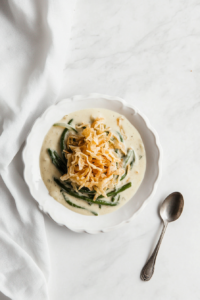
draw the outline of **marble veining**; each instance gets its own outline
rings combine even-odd
[[[120,96],[144,112],[157,130],[164,152],[163,175],[154,199],[133,222],[120,229],[110,233],[97,235],[77,234],[56,225],[49,218],[45,217],[46,226],[52,264],[52,269],[49,284],[50,300],[78,299],[89,299],[100,300],[105,299],[176,300],[199,299],[200,240],[199,235],[200,230],[199,213],[200,209],[199,172],[200,159],[199,150],[200,146],[199,131],[200,101],[200,2],[196,0],[158,1],[104,0],[98,1],[78,0],[71,37],[70,50],[65,68],[63,87],[60,93],[59,99],[79,94],[98,93]],[[161,229],[161,221],[158,215],[158,206],[167,195],[174,191],[180,191],[185,197],[185,208],[179,221],[169,225],[157,260],[155,274],[150,282],[145,283],[140,280],[140,272],[157,239]]]

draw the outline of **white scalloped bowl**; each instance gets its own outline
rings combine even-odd
[[[64,225],[75,232],[82,232],[93,233],[107,232],[120,227],[125,224],[130,222],[144,208],[155,191],[161,174],[161,147],[155,130],[151,127],[147,118],[143,115],[135,108],[120,98],[97,94],[91,94],[88,96],[75,96],[71,99],[66,99],[48,108],[41,117],[36,120],[27,138],[25,147],[23,152],[24,170],[24,177],[32,195],[38,203],[41,210],[52,218],[56,222],[60,225]],[[93,216],[87,216],[76,213],[68,209],[56,201],[50,196],[46,187],[44,184],[40,173],[39,158],[41,147],[45,136],[53,123],[61,119],[63,116],[72,112],[87,108],[103,108],[113,110],[123,115],[134,125],[141,135],[146,151],[147,165],[144,179],[136,194],[122,207],[118,210],[112,213],[97,217]]]

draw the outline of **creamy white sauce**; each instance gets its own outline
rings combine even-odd
[[[100,215],[110,213],[118,209],[131,199],[138,189],[144,177],[146,166],[146,158],[145,149],[140,135],[134,126],[122,115],[123,119],[121,123],[128,139],[124,141],[128,149],[130,147],[134,149],[136,158],[132,169],[126,177],[120,183],[119,187],[131,181],[133,186],[121,193],[119,204],[116,206],[111,207],[102,205],[101,210],[97,204],[88,205],[86,201],[76,198],[66,194],[68,199],[75,204],[96,212]],[[81,209],[70,206],[64,199],[60,191],[60,187],[54,182],[53,177],[60,177],[61,175],[52,162],[47,151],[48,148],[56,150],[61,157],[60,144],[60,138],[64,128],[52,126],[46,136],[45,136],[40,155],[40,169],[42,178],[51,196],[57,201],[69,209],[80,214],[93,216],[92,214],[86,210]],[[74,119],[71,125],[75,127],[75,124],[86,123],[91,123],[93,118],[104,117],[106,126],[118,131],[117,118],[121,116],[121,115],[110,110],[102,109],[88,109],[84,110],[78,111],[65,116],[62,120],[58,121],[67,123],[70,119]],[[105,201],[110,201],[108,197]]]

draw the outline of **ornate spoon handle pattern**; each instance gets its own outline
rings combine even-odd
[[[144,266],[141,272],[141,276],[140,276],[143,281],[149,281],[153,275],[154,271],[155,264],[158,252],[163,238],[168,224],[168,222],[164,222],[163,230],[162,231],[158,242],[152,254],[145,265]]]

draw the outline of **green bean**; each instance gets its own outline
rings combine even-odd
[[[115,195],[111,198],[111,202],[114,202],[116,198],[116,195]]]
[[[126,167],[129,161],[129,160],[131,157],[134,151],[132,150],[134,149],[129,149],[127,154],[125,158],[124,159],[124,167]]]
[[[126,184],[121,187],[116,191],[115,190],[114,194],[118,194],[124,191],[132,186],[132,183],[130,182]],[[107,194],[107,196],[111,196],[109,195]]]
[[[118,154],[119,157],[119,149],[115,149],[114,151]]]
[[[64,191],[63,193],[61,189],[61,191],[65,201],[70,205],[70,206],[75,207],[77,208],[86,210],[92,213],[93,215],[98,216],[98,214],[97,213],[86,208],[75,204],[68,199],[66,197],[64,193]]]
[[[54,155],[56,159],[58,164],[61,166],[62,166],[63,172],[64,174],[67,173],[67,166],[66,165],[56,151],[54,149]]]
[[[125,172],[122,176],[120,180],[121,181],[126,177],[128,172],[128,168],[127,166],[129,161],[131,157],[133,157],[130,163],[130,166],[131,170],[135,161],[135,153],[133,149],[129,149],[129,150],[124,160],[124,164]]]
[[[86,187],[84,187],[79,190],[81,193],[91,194],[92,195],[96,194],[96,191],[92,191]]]
[[[67,162],[67,158],[66,160],[65,153],[62,151],[65,150],[65,140],[66,134],[68,131],[68,130],[66,127],[63,131],[62,136],[61,134],[60,145],[61,151],[63,158],[65,162],[66,164]]]
[[[125,170],[125,172],[120,179],[121,182],[127,175],[128,171],[128,165]]]
[[[96,191],[92,191],[88,189],[90,188],[84,187],[83,187],[78,191],[81,193],[91,195],[92,196],[91,200],[93,198],[96,193]],[[64,182],[67,186],[68,188],[73,189],[73,187],[69,181],[64,181]]]
[[[133,165],[135,161],[135,152],[133,150],[133,157],[130,163],[130,169],[134,168],[133,167]]]
[[[108,193],[107,192],[107,197],[115,196],[116,195],[131,187],[132,185],[132,183],[130,182],[126,184],[121,187],[117,190],[116,189]],[[89,199],[88,204],[90,203],[94,203],[98,204],[97,201],[97,200],[102,198],[105,196],[100,195],[95,202],[94,200],[93,202],[93,199],[88,197],[86,197],[83,195],[79,195],[79,194],[75,192],[73,192],[77,194],[73,197],[79,196],[78,198],[82,199],[81,197],[83,196],[85,199],[82,200],[84,200]],[[64,188],[68,190],[74,189],[71,187],[73,186],[69,186],[67,181],[67,186],[66,183],[64,183],[60,182],[60,180],[56,178],[54,178],[54,181],[60,186],[64,189]],[[99,203],[103,205],[105,204],[101,203]],[[83,188],[80,190],[81,191]]]
[[[75,197],[76,198],[92,203],[97,204],[109,206],[116,206],[117,204],[118,203],[113,203],[102,200],[98,200],[98,197],[95,201],[92,199],[83,195],[81,195],[73,190],[69,188],[63,183],[58,179],[56,178],[54,178],[54,180],[64,191],[70,195]]]
[[[47,149],[52,161],[52,162],[55,166],[61,173],[61,174],[65,174],[67,172],[66,167],[66,166],[58,154],[55,150],[52,150],[49,148]]]
[[[116,200],[118,202],[120,198],[120,195],[119,194],[114,196],[111,198],[112,203],[113,202]]]
[[[78,133],[78,131],[70,125],[65,123],[56,123],[52,125],[54,126],[58,126],[66,128],[69,130],[73,130],[74,132]]]
[[[122,155],[119,149],[114,149],[115,152],[121,160],[122,156]]]
[[[68,128],[65,128],[63,131],[62,136],[61,134],[60,145],[61,151],[63,158],[64,161],[67,165],[67,160],[63,151],[66,149],[65,144],[66,133],[68,132]],[[71,119],[68,123],[69,126],[72,122],[74,120],[72,119]]]
[[[119,136],[121,142],[124,142],[124,140],[120,132],[117,132]]]
[[[117,190],[114,190],[108,193],[107,194],[108,197],[114,196],[124,191],[132,186],[132,183],[130,182],[126,184],[121,187]],[[103,198],[102,194],[101,196],[98,197],[97,200]]]
[[[73,119],[70,119],[68,123],[70,126],[73,121]]]

